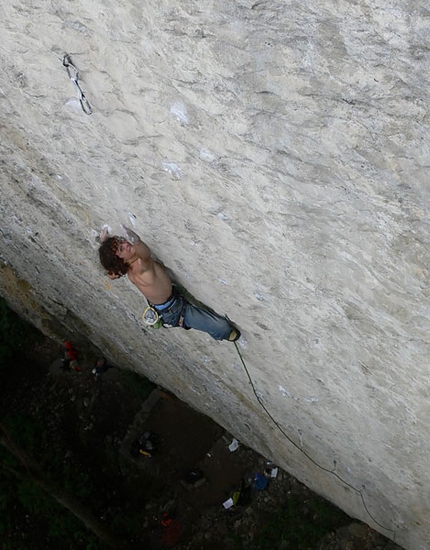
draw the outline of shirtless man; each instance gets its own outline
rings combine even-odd
[[[224,317],[190,303],[177,289],[173,284],[165,268],[157,261],[153,259],[149,248],[134,231],[123,226],[127,238],[116,236],[109,237],[108,232],[104,229],[101,235],[101,245],[99,251],[100,260],[102,265],[106,270],[110,279],[117,279],[126,274],[131,282],[137,287],[157,313],[164,327],[168,328],[179,326],[185,329],[192,328],[209,333],[216,340],[236,341],[240,336],[239,330],[235,327]]]

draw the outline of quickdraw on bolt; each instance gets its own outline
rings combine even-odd
[[[83,91],[79,83],[79,72],[77,68],[73,63],[69,54],[65,54],[62,61],[63,65],[66,69],[68,76],[75,86],[78,93],[78,98],[82,109],[84,113],[88,115],[92,114],[92,108]]]

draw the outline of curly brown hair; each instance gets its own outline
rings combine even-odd
[[[99,256],[101,264],[107,271],[109,275],[114,275],[121,277],[127,273],[129,266],[124,260],[116,255],[119,244],[125,240],[124,238],[114,236],[105,240],[101,245],[99,249]]]

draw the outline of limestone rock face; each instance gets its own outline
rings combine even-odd
[[[291,0],[147,0],[56,0],[2,2],[0,59],[1,145],[1,292],[15,309],[51,335],[88,336],[110,359],[150,377],[231,431],[238,439],[279,464],[322,495],[408,549],[426,550],[430,539],[429,460],[429,196],[429,8],[425,1]],[[128,280],[109,281],[98,264],[96,237],[104,223],[117,230],[121,222],[134,228],[193,295],[239,324],[245,337],[237,347],[195,331],[146,329],[139,320],[146,302]],[[70,55],[69,73],[63,63],[65,54]]]

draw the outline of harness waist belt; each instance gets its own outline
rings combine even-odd
[[[177,299],[177,296],[171,295],[164,303],[160,304],[150,304],[158,311],[163,311],[163,310],[168,308],[174,304]]]

